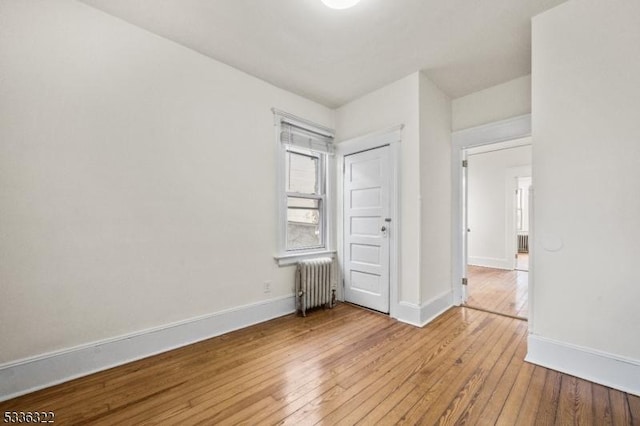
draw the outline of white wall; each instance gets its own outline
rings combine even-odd
[[[507,82],[452,100],[452,130],[460,130],[531,113],[531,76],[523,76]]]
[[[635,382],[636,392],[640,392],[640,341],[638,337],[640,329],[640,284],[637,262],[640,251],[640,80],[640,2],[633,0],[606,1],[583,0],[568,2],[533,19],[533,170],[535,182],[535,274],[533,335],[636,361],[635,376],[626,378]]]
[[[399,197],[401,205],[400,225],[401,229],[399,263],[399,283],[398,296],[400,300],[415,304],[419,304],[419,282],[420,278],[419,241],[418,235],[420,227],[419,208],[420,186],[420,150],[419,83],[419,72],[409,76],[366,95],[337,109],[335,116],[336,141],[342,141],[401,124],[405,126],[402,132],[400,167]]]
[[[503,269],[514,269],[515,241],[515,190],[517,186],[516,176],[531,176],[531,145],[495,151],[468,155],[468,225],[471,231],[468,235],[468,264]]]
[[[451,100],[422,73],[420,73],[420,182],[421,204],[421,276],[421,303],[426,304],[452,291],[451,264],[451,142]]]
[[[293,268],[277,268],[273,258],[276,248],[276,228],[274,134],[271,107],[276,107],[331,127],[334,112],[77,2],[62,0],[33,1],[3,0],[0,4],[0,296],[0,364],[117,336],[293,293]],[[263,293],[263,281],[272,280],[272,293]]]

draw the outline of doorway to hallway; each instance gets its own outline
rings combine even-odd
[[[465,201],[466,213],[467,280],[465,305],[490,312],[526,319],[528,314],[528,282],[529,190],[531,186],[531,145],[511,146],[497,145],[466,149],[466,194]]]
[[[530,191],[532,183],[532,176],[518,176],[516,179],[517,188],[515,194],[515,216],[517,245],[516,262],[515,270],[529,272],[529,234],[530,224],[529,215],[530,211],[529,207]]]
[[[528,319],[528,271],[505,270],[468,265],[468,292],[466,306],[491,312],[524,319]]]

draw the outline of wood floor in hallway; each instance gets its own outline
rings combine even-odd
[[[527,325],[525,321],[465,308],[452,308],[425,327],[420,328],[401,323],[386,316],[340,303],[335,309],[311,311],[306,318],[290,315],[1,403],[0,411],[53,411],[56,424],[124,425],[145,424],[217,424],[370,425],[374,424],[563,425],[640,425],[640,398],[525,362]]]
[[[517,254],[516,263],[516,267],[515,269],[522,271],[528,271],[529,269],[529,254],[527,253],[519,253]]]
[[[468,265],[467,306],[483,309],[493,312],[524,318],[528,318],[528,272],[516,270],[512,271]]]

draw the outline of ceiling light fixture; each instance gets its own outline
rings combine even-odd
[[[354,6],[361,0],[322,0],[323,3],[328,7],[334,9],[346,9]]]

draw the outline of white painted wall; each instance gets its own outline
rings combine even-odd
[[[420,73],[420,182],[421,204],[421,246],[420,251],[421,273],[420,277],[421,287],[421,303],[426,304],[452,291],[451,264],[451,174],[451,101],[441,90],[422,73]]]
[[[452,100],[452,130],[459,130],[494,122],[530,113],[531,109],[531,76],[527,75],[459,98]]]
[[[639,392],[640,330],[640,281],[638,277],[637,259],[640,252],[640,109],[640,2],[633,0],[606,2],[595,0],[570,1],[533,19],[533,169],[535,185],[534,319],[532,332],[536,338],[543,338],[636,361],[635,392]]]
[[[468,264],[503,269],[514,269],[515,241],[515,190],[517,186],[517,176],[531,176],[531,145],[495,151],[468,155],[468,225],[471,230],[468,235]]]
[[[276,248],[276,214],[273,106],[331,127],[334,112],[82,4],[65,0],[32,1],[4,0],[0,4],[0,235],[0,364],[213,313],[223,310],[293,293],[293,268],[277,268],[273,258]],[[263,281],[272,280],[272,293],[263,293]]]
[[[420,227],[419,207],[420,187],[420,159],[419,72],[409,76],[366,95],[337,109],[335,115],[336,141],[343,141],[404,123],[401,146],[399,195],[401,206],[400,228],[399,283],[398,296],[401,301],[418,304],[420,300],[419,291],[420,270],[419,253],[420,248],[418,235]]]

